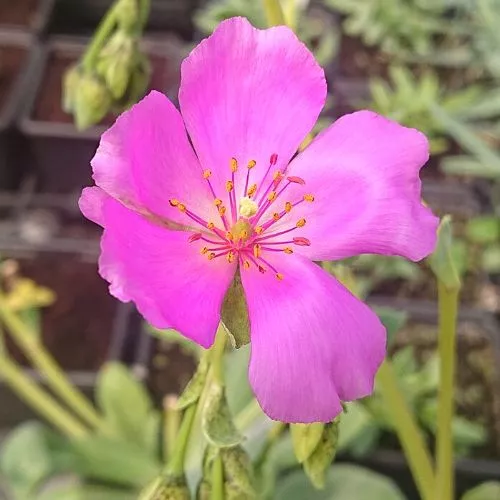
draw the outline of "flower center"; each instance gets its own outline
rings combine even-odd
[[[268,259],[267,255],[274,251],[292,255],[294,246],[310,246],[310,241],[305,237],[297,235],[296,231],[306,226],[306,219],[300,218],[290,227],[285,227],[284,222],[277,232],[275,225],[291,212],[293,208],[301,203],[314,201],[314,195],[306,193],[294,201],[284,201],[284,194],[291,185],[305,186],[305,182],[302,178],[286,175],[287,166],[284,170],[277,170],[270,176],[272,168],[277,164],[278,156],[274,153],[270,158],[269,165],[259,185],[250,182],[251,172],[256,165],[255,160],[250,160],[246,167],[247,171],[243,194],[237,206],[236,199],[235,174],[239,167],[237,159],[232,157],[229,162],[231,177],[225,184],[226,196],[218,197],[210,180],[212,172],[204,169],[203,176],[209,185],[223,228],[212,221],[204,219],[190,210],[185,204],[176,199],[169,199],[169,204],[201,226],[200,232],[192,232],[188,239],[190,243],[198,242],[202,245],[200,249],[201,253],[211,260],[224,256],[229,263],[237,261],[243,269],[257,268],[261,274],[271,270],[280,281],[284,277]],[[228,201],[225,205],[224,198]]]

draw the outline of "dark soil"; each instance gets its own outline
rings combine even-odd
[[[488,431],[489,437],[483,447],[477,451],[477,455],[483,458],[498,458],[500,454],[500,394],[498,390],[499,376],[496,355],[488,337],[490,335],[480,325],[466,321],[459,323],[457,341],[457,354],[458,358],[456,380],[457,387],[455,401],[458,414],[485,425]],[[437,326],[421,323],[410,323],[397,334],[394,350],[406,345],[415,345],[415,352],[418,362],[423,363],[435,352],[437,345]]]
[[[0,0],[0,25],[28,26],[32,25],[34,17],[37,15],[40,2],[40,0]]]
[[[2,109],[11,95],[15,81],[24,63],[27,52],[26,48],[11,46],[0,46],[0,109]],[[2,9],[0,5],[0,15]]]
[[[79,55],[73,50],[64,51],[59,50],[49,55],[48,62],[38,93],[33,114],[33,118],[40,121],[46,121],[54,123],[73,123],[72,116],[64,112],[61,106],[62,98],[62,83],[65,71],[74,63],[78,60]],[[163,91],[167,88],[171,88],[175,82],[175,75],[175,69],[171,67],[166,59],[155,55],[149,57],[153,69],[151,79],[149,86],[149,90],[158,90]],[[102,124],[109,125],[113,123],[115,118],[114,114],[109,114],[102,120]]]
[[[156,401],[160,403],[166,395],[173,394],[179,394],[184,388],[194,373],[196,366],[196,361],[193,356],[186,352],[178,345],[160,341],[156,341],[154,346],[152,358],[150,363],[151,371],[149,378],[150,389]]]
[[[56,300],[53,305],[42,310],[42,336],[44,344],[64,369],[92,371],[97,370],[107,358],[117,301],[109,295],[106,282],[97,274],[96,264],[83,262],[68,256],[54,254],[41,256],[31,260],[20,260],[21,275],[32,279],[40,285],[50,288],[56,295]],[[18,350],[9,346],[15,358],[24,364],[28,365],[27,361]]]

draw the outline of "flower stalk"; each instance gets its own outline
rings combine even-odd
[[[217,455],[213,462],[212,469],[212,485],[211,489],[210,500],[224,500],[224,474],[222,460],[220,455]]]
[[[286,24],[284,15],[282,7],[279,0],[264,0],[264,8],[266,16],[268,26],[278,26]]]

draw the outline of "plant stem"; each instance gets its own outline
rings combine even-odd
[[[0,293],[0,320],[4,323],[14,340],[33,364],[45,378],[48,385],[65,403],[87,423],[93,427],[97,427],[101,425],[101,420],[94,407],[88,400],[68,379],[65,373],[59,366],[53,358],[45,349],[42,343],[38,340],[38,336],[20,320],[18,316],[12,311],[6,305],[2,295]]]
[[[196,415],[197,405],[193,404],[185,410],[181,426],[179,430],[171,456],[167,466],[167,472],[176,477],[182,476],[184,473],[184,463],[192,427]]]
[[[386,360],[379,370],[377,378],[377,385],[390,412],[395,429],[407,460],[413,477],[422,500],[433,500],[435,483],[431,457],[419,428],[410,410],[400,389],[390,361]]]
[[[224,385],[224,374],[223,357],[225,350],[227,336],[223,327],[220,324],[216,333],[215,341],[210,351],[210,360],[212,373],[214,381],[222,386]]]
[[[275,26],[286,25],[285,20],[282,8],[280,4],[279,0],[263,0],[264,4],[264,8],[268,25],[269,26]]]
[[[99,24],[95,33],[86,49],[82,59],[82,65],[85,70],[89,72],[93,70],[97,59],[102,48],[114,29],[116,24],[116,14],[119,6],[120,0],[117,0],[109,9]]]
[[[147,22],[149,18],[151,5],[151,0],[142,0],[140,3],[140,14],[141,25],[140,27],[142,30],[145,29]]]
[[[224,479],[222,459],[218,454],[213,463],[212,468],[212,486],[210,494],[210,500],[224,500]]]
[[[436,500],[454,500],[454,472],[452,424],[454,408],[454,383],[456,359],[455,349],[456,339],[456,324],[457,320],[459,289],[448,288],[440,281],[438,281],[439,325],[440,382],[438,396],[437,437],[436,448],[437,452],[436,491]]]
[[[30,379],[17,365],[5,356],[2,356],[0,360],[0,375],[16,394],[50,423],[69,438],[83,438],[87,433],[85,427],[63,408],[46,392],[37,384]]]
[[[163,459],[168,462],[173,456],[174,444],[176,441],[180,426],[180,412],[177,407],[178,398],[174,395],[167,395],[164,400],[164,420],[163,443]]]

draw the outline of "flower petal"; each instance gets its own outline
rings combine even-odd
[[[102,135],[99,147],[92,161],[93,176],[97,185],[110,195],[126,205],[148,210],[159,216],[181,223],[191,222],[185,215],[169,205],[168,200],[172,198],[178,199],[189,208],[197,211],[200,216],[211,217],[216,213],[208,185],[203,177],[201,167],[189,142],[180,114],[168,98],[159,92],[152,91],[144,99],[120,116],[112,127]]]
[[[205,347],[211,346],[220,318],[220,311],[223,299],[235,272],[235,265],[230,265],[223,257],[209,261],[201,254],[198,242],[188,243],[189,234],[183,231],[171,231],[148,221],[138,214],[130,210],[98,188],[87,188],[82,194],[80,206],[85,215],[102,225],[105,229],[101,242],[101,255],[99,261],[99,272],[110,284],[110,293],[124,302],[133,301],[141,313],[150,323],[159,328],[172,328]]]
[[[284,277],[281,282],[270,272],[262,274],[254,269],[242,270],[242,278],[249,309],[251,328],[251,355],[249,375],[253,389],[262,408],[271,418],[287,422],[301,422],[330,421],[341,412],[340,401],[352,400],[369,395],[373,391],[374,376],[385,355],[385,330],[376,315],[364,304],[352,295],[335,279],[326,273],[317,265],[298,255],[277,257],[272,262]]]
[[[417,261],[429,255],[435,247],[438,219],[421,203],[421,184],[418,172],[428,159],[428,142],[425,136],[417,130],[404,127],[370,111],[360,111],[342,117],[326,130],[299,156],[290,164],[290,173],[306,180],[304,188],[315,196],[314,203],[301,203],[291,215],[306,218],[307,224],[302,232],[312,243],[310,247],[301,247],[298,251],[314,260],[334,260],[365,253],[399,255]],[[288,193],[292,198],[304,192],[294,187],[295,193]]]
[[[231,175],[229,164],[232,157],[236,158],[240,166],[237,175],[237,196],[242,196],[247,172],[246,166],[251,159],[257,162],[251,173],[251,183],[258,183],[268,168],[271,155],[278,154],[277,168],[286,165],[314,124],[324,104],[326,96],[326,83],[323,70],[316,62],[312,54],[289,28],[282,26],[261,30],[254,28],[245,18],[232,18],[221,23],[211,36],[200,43],[183,62],[181,70],[181,83],[179,97],[181,111],[188,131],[201,164],[214,171],[214,182],[217,193],[223,192],[225,183]]]

